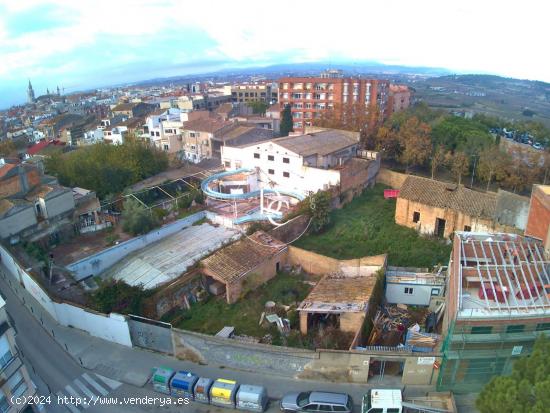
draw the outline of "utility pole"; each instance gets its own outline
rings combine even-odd
[[[478,156],[479,155],[473,155],[474,161],[472,173],[471,182],[470,188],[473,188],[473,184],[475,173],[476,164]]]

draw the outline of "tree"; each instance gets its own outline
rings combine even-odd
[[[506,171],[505,171],[507,160],[507,158],[505,154],[499,150],[498,146],[494,146],[485,149],[480,153],[477,174],[481,179],[487,182],[486,190],[488,191],[491,183],[493,179],[500,180],[505,176]]]
[[[146,233],[152,230],[157,225],[157,221],[150,211],[146,208],[134,198],[129,197],[124,203],[124,209],[122,213],[122,226],[124,231],[134,235],[138,235]]]
[[[331,196],[329,191],[319,191],[311,196],[309,200],[309,213],[311,217],[311,224],[312,230],[316,233],[320,232],[329,224],[330,220],[331,200]]]
[[[443,146],[441,145],[440,145],[436,148],[434,148],[431,158],[431,179],[435,179],[435,173],[437,172],[437,168],[445,163],[446,157],[447,159],[447,154]]]
[[[400,129],[398,133],[398,139],[403,149],[399,158],[400,162],[406,164],[406,172],[407,174],[410,166],[419,165],[423,164],[429,157],[431,150],[431,145],[430,134],[431,128],[425,123],[419,121],[415,116],[406,121],[404,125]]]
[[[466,153],[460,151],[453,154],[454,155],[449,155],[447,159],[451,166],[451,171],[453,175],[457,181],[459,186],[461,184],[462,176],[467,174],[469,170],[469,159]]]
[[[12,140],[7,140],[0,142],[0,156],[6,157],[9,156],[16,154],[17,150],[16,146],[15,145]]]
[[[269,106],[267,103],[260,101],[251,101],[253,102],[248,102],[247,104],[251,109],[252,107],[253,114],[257,114],[264,115],[266,111]]]
[[[483,389],[476,400],[476,407],[482,413],[546,413],[550,404],[550,339],[541,333],[534,345],[532,353],[517,360],[513,366],[511,375],[494,377]]]
[[[401,149],[399,141],[395,132],[390,127],[383,126],[378,129],[375,139],[375,149],[384,153],[384,157],[390,159],[395,159],[401,154]]]
[[[293,131],[293,122],[291,110],[291,106],[287,104],[282,112],[281,122],[280,125],[280,135],[284,137],[289,135],[289,133]]]
[[[142,311],[143,300],[148,296],[141,285],[137,286],[129,286],[126,282],[119,280],[109,280],[101,283],[99,287],[93,294],[91,298],[92,305],[99,311],[107,314],[113,312],[125,314],[131,314],[140,315]]]

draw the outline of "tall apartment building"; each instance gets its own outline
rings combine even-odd
[[[9,323],[4,299],[0,296],[0,412],[19,412],[25,410],[27,403],[15,403],[19,401],[27,400],[36,393],[26,368],[20,358],[19,352],[16,346],[14,330]]]
[[[260,83],[245,83],[232,85],[231,88],[232,102],[238,103],[243,102],[261,101],[269,104],[276,103],[278,96],[278,92],[277,83],[267,82]]]
[[[324,111],[336,108],[341,110],[342,106],[349,103],[361,103],[368,107],[377,107],[383,117],[386,115],[390,83],[385,80],[344,77],[341,71],[331,70],[323,72],[319,77],[287,77],[279,79],[279,102],[282,109],[287,105],[291,105],[294,131],[303,133],[308,126],[312,126],[315,119],[320,118]]]

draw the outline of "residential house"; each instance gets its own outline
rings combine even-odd
[[[248,102],[259,101],[269,103],[277,101],[278,88],[277,83],[267,82],[256,82],[254,83],[245,83],[235,84],[231,86],[231,92],[232,102],[238,103],[243,102]]]
[[[152,112],[158,107],[155,105],[142,102],[132,102],[130,103],[121,103],[115,106],[111,110],[113,116],[120,115],[125,115],[130,118],[135,117],[143,117]]]
[[[380,166],[380,159],[378,154],[374,152],[365,153],[364,157],[358,157],[359,139],[358,133],[329,129],[298,136],[278,138],[260,142],[238,146],[225,145],[221,149],[221,157],[223,165],[229,170],[243,168],[255,169],[259,171],[261,180],[270,182],[272,187],[279,188],[304,194],[308,194],[338,186],[340,194],[358,187],[363,188],[374,183]]]
[[[225,127],[232,125],[232,122],[223,120],[219,118],[207,118],[203,119],[191,120],[183,123],[182,130],[182,139],[184,155],[186,159],[194,163],[198,163],[205,159],[210,159],[213,157],[212,138],[216,132],[220,131]]]
[[[500,190],[496,193],[475,191],[463,186],[415,176],[408,176],[401,187],[396,205],[395,220],[397,224],[413,228],[423,234],[430,234],[447,238],[455,231],[506,231],[521,232],[525,227],[527,219],[529,200],[521,196]]]

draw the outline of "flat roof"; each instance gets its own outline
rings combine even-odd
[[[514,234],[456,232],[454,247],[460,250],[452,255],[459,260],[453,264],[450,283],[452,293],[458,295],[457,318],[482,318],[546,316],[550,315],[550,262],[545,255],[543,246],[540,242]]]
[[[356,132],[330,129],[296,136],[291,136],[273,139],[272,142],[304,157],[316,154],[323,156],[346,148],[359,143],[359,134]]]
[[[141,284],[147,289],[153,288],[159,285],[177,278],[189,268],[202,258],[219,248],[225,243],[240,237],[240,232],[221,226],[216,227],[204,222],[204,224],[188,227],[155,243],[145,247],[129,255],[104,272],[101,277],[123,280],[132,286]]]
[[[307,297],[303,300],[298,309],[299,311],[323,313],[365,312],[376,281],[376,274],[360,276],[347,276],[342,273],[334,273],[326,276],[320,280]]]

